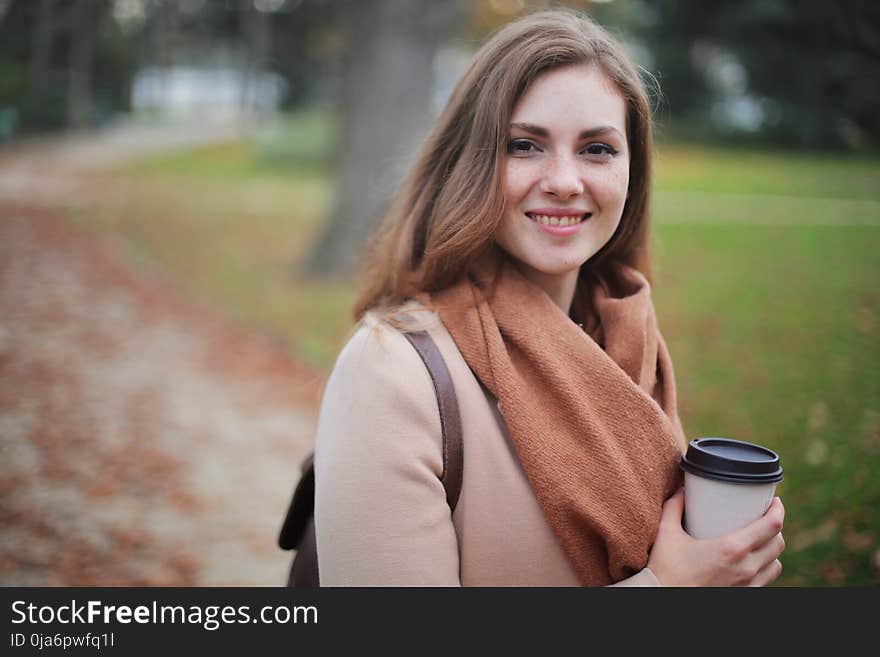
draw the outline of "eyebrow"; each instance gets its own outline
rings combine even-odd
[[[615,133],[622,138],[625,136],[616,128],[609,125],[602,125],[582,131],[578,136],[578,140],[581,140],[609,133]],[[549,137],[549,132],[546,128],[533,124],[518,122],[511,123],[511,128],[517,128],[524,131],[539,137],[545,138]]]

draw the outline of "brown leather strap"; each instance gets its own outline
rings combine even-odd
[[[451,511],[455,510],[461,489],[463,470],[463,452],[461,420],[455,391],[451,376],[442,355],[431,336],[425,331],[404,332],[405,337],[409,340],[422,359],[431,377],[437,396],[441,425],[443,456],[443,470],[441,479],[445,489],[447,502]]]
[[[460,495],[463,469],[463,448],[461,420],[453,383],[442,355],[430,335],[424,331],[404,334],[426,365],[436,392],[441,424],[443,467],[441,478],[450,512],[454,511]],[[313,454],[309,454],[302,464],[303,474],[298,484],[279,535],[278,543],[281,548],[287,550],[296,549],[297,553],[294,559],[289,573],[288,586],[305,587],[319,587],[319,577],[313,512],[315,488]]]

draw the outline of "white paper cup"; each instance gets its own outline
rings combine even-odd
[[[783,477],[778,455],[771,450],[755,444],[724,438],[709,437],[691,440],[686,455],[682,458],[681,466],[685,473],[685,529],[692,536],[699,539],[714,538],[745,526],[763,515],[772,501],[776,487]]]

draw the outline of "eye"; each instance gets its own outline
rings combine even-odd
[[[596,142],[588,145],[584,150],[585,153],[592,156],[598,156],[604,158],[609,158],[617,155],[618,151],[611,146],[604,143]]]
[[[528,155],[538,150],[538,149],[535,143],[528,139],[520,138],[518,139],[514,139],[509,142],[507,148],[507,153],[514,155]]]

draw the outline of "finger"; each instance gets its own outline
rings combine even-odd
[[[776,496],[774,500],[778,506],[782,514],[782,519],[784,523],[785,512],[785,508],[782,502],[780,497]]]
[[[765,514],[745,527],[736,531],[734,535],[746,545],[750,551],[761,547],[781,531],[784,523],[784,509],[780,499],[776,496]]]
[[[759,572],[769,564],[770,564],[780,556],[785,548],[785,540],[780,532],[749,556],[749,563],[753,564],[754,569]]]
[[[681,526],[682,517],[684,508],[684,489],[680,487],[664,504],[662,509],[661,522],[677,524]]]
[[[782,564],[777,558],[769,563],[759,571],[749,584],[752,587],[761,587],[766,586],[771,583],[779,577],[782,571]]]

